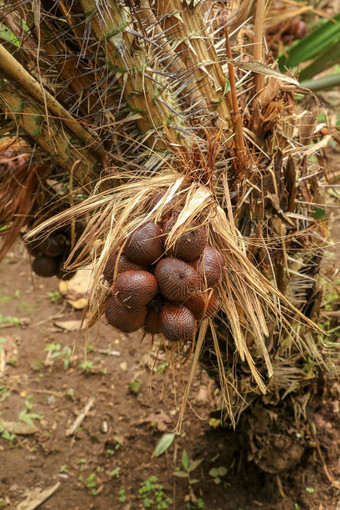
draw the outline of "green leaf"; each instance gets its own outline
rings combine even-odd
[[[0,24],[0,38],[11,43],[17,47],[20,47],[20,42],[15,35],[11,30],[1,23]]]
[[[215,478],[216,476],[217,478],[219,473],[217,468],[211,468],[209,472],[209,475],[214,478]]]
[[[288,59],[284,56],[279,57],[279,66],[281,71],[285,71],[285,67],[295,67],[301,63],[311,59],[312,58],[317,55],[331,45],[340,40],[340,13],[332,18],[336,21],[330,20],[311,32],[304,38],[296,44],[294,45],[287,51]]]
[[[186,472],[182,471],[175,471],[173,474],[174,476],[182,478],[188,478],[189,476],[190,475]]]
[[[169,449],[173,442],[175,437],[175,433],[165,433],[161,438],[157,444],[154,451],[153,455],[156,457],[160,456],[163,454]]]
[[[314,219],[318,219],[320,220],[325,218],[326,216],[326,210],[324,208],[318,207],[314,207],[314,210],[312,215]]]
[[[219,476],[221,476],[221,477],[226,475],[227,473],[227,469],[223,466],[222,466],[218,468],[217,467]]]
[[[183,466],[186,471],[188,471],[189,465],[189,458],[187,453],[184,449],[181,460]]]
[[[303,81],[309,79],[333,66],[335,63],[340,62],[340,41],[338,41],[333,44],[329,46],[314,59],[312,63],[302,70],[299,76],[299,80]]]
[[[306,488],[306,492],[311,493],[309,494],[313,494],[315,492],[314,489],[315,488],[307,487]]]
[[[197,460],[190,462],[188,470],[190,472],[194,471],[198,466],[202,463],[203,459],[197,459]]]

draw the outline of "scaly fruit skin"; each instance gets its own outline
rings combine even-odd
[[[219,309],[219,304],[218,293],[215,288],[211,291],[202,292],[192,297],[183,303],[191,311],[194,316],[196,320],[201,320],[206,317],[212,317],[216,315]]]
[[[135,263],[131,261],[122,253],[119,258],[117,270],[117,275],[123,272],[130,270],[144,270],[144,267]],[[112,284],[118,254],[115,252],[110,255],[103,272],[104,277],[108,282],[108,283]]]
[[[118,301],[125,305],[127,307],[132,309],[142,307],[149,303],[156,295],[158,291],[157,279],[150,273],[146,271],[138,271],[130,270],[119,274],[116,279],[113,286],[113,292],[117,297]]]
[[[206,279],[207,288],[211,288],[216,286],[222,278],[225,261],[223,255],[219,251],[214,248],[207,246],[204,250],[202,256],[199,260],[195,266],[200,274],[202,274]]]
[[[161,309],[161,333],[170,341],[178,342],[193,339],[196,329],[196,321],[189,309],[182,305],[177,303],[168,303]]]
[[[137,229],[131,234],[126,243],[124,249],[124,253],[131,261],[144,266],[150,265],[156,262],[163,254],[162,231],[158,223],[148,222]]]
[[[179,258],[187,262],[190,262],[200,257],[207,243],[207,236],[205,226],[200,226],[181,235],[175,243],[175,244],[167,249],[167,255]],[[163,229],[165,234],[169,233],[177,220],[176,215],[164,223]]]
[[[168,257],[161,260],[156,266],[155,275],[161,292],[163,296],[170,300],[182,302],[189,298],[199,289],[200,279],[198,272],[191,266],[182,260],[172,257]]]
[[[153,335],[158,334],[161,332],[161,324],[160,305],[157,303],[153,302],[148,305],[148,311],[144,326],[145,330],[145,332]]]
[[[51,257],[56,257],[60,256],[64,254],[68,247],[68,242],[66,236],[61,233],[56,234],[52,234],[44,239],[41,244],[40,247],[41,252],[46,256]]]
[[[131,310],[118,301],[115,295],[110,295],[106,302],[106,306],[105,311],[106,318],[109,324],[119,330],[126,333],[130,333],[136,331],[141,328],[144,324],[147,312],[147,306]]]

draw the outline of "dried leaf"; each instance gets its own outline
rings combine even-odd
[[[294,78],[284,75],[280,72],[269,67],[262,63],[255,61],[246,62],[242,61],[238,61],[233,59],[226,58],[225,60],[229,63],[242,69],[248,70],[258,74],[261,74],[267,76],[298,86],[300,86],[298,81]]]
[[[55,326],[62,329],[66,331],[77,331],[85,329],[87,325],[87,323],[86,318],[84,321],[80,320],[59,321],[54,321]]]
[[[45,490],[38,488],[31,490],[25,500],[18,505],[16,510],[33,510],[39,506],[51,496],[60,486],[60,482],[57,482],[55,485]]]
[[[39,431],[39,428],[35,425],[33,423],[19,422],[5,421],[1,421],[1,425],[9,432],[13,434],[20,435],[30,435],[35,433]]]

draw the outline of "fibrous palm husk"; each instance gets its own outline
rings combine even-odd
[[[218,376],[228,417],[234,423],[257,395],[281,395],[295,391],[305,378],[304,363],[308,356],[321,366],[323,362],[316,332],[318,281],[322,251],[327,242],[327,220],[317,218],[316,205],[320,203],[319,183],[322,177],[319,161],[311,158],[331,140],[315,129],[316,115],[296,114],[294,93],[298,84],[292,76],[279,74],[269,54],[264,64],[262,41],[265,4],[232,1],[230,11],[209,1],[195,3],[154,1],[128,2],[82,0],[77,4],[58,1],[53,4],[27,2],[15,15],[10,3],[3,7],[3,22],[9,25],[19,43],[17,73],[21,67],[32,68],[35,81],[35,98],[47,123],[46,130],[53,130],[54,122],[61,122],[63,131],[57,130],[53,145],[48,134],[35,140],[73,177],[74,169],[79,169],[77,179],[88,187],[89,198],[32,229],[31,238],[77,217],[90,217],[85,231],[74,251],[77,266],[93,261],[95,274],[89,309],[89,324],[100,318],[109,289],[100,276],[110,253],[121,248],[129,234],[147,219],[159,220],[174,208],[180,214],[169,239],[171,243],[195,221],[207,226],[209,243],[222,251],[226,264],[219,294],[222,311],[216,319],[203,320],[194,347],[193,370],[201,356]],[[34,131],[22,119],[24,113],[31,120],[37,112],[31,104],[25,111],[11,106],[16,97],[12,82],[19,79],[3,62],[0,66],[4,74],[0,96],[2,111],[14,118],[31,138]],[[87,163],[99,181],[91,185],[82,169]],[[160,190],[163,196],[150,211],[149,204]],[[23,31],[17,15],[31,29]],[[69,59],[76,63],[74,73],[70,73]],[[70,149],[70,159],[63,157]]]

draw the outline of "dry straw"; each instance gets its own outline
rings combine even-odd
[[[103,313],[103,305],[110,290],[101,275],[110,253],[122,249],[127,237],[146,220],[159,221],[172,210],[180,213],[167,241],[169,245],[198,222],[207,228],[209,245],[219,249],[225,260],[223,279],[218,290],[222,309],[217,319],[202,320],[193,349],[191,373],[183,401],[179,426],[195,368],[199,360],[216,369],[227,414],[234,425],[244,409],[261,393],[269,402],[274,395],[295,391],[306,377],[302,366],[307,356],[322,364],[314,321],[318,317],[317,294],[322,249],[327,244],[327,222],[315,218],[315,203],[320,200],[319,188],[321,152],[330,140],[315,130],[317,113],[296,113],[294,94],[299,84],[289,73],[281,74],[263,45],[264,33],[272,18],[271,2],[232,0],[229,10],[224,3],[167,1],[160,0],[131,2],[81,0],[77,2],[56,1],[52,10],[42,2],[25,2],[17,11],[11,1],[3,9],[3,23],[10,28],[20,45],[20,62],[9,68],[9,57],[0,61],[4,78],[0,91],[1,108],[8,117],[14,119],[18,128],[34,139],[64,171],[63,179],[72,205],[73,177],[78,177],[87,199],[42,222],[38,212],[28,238],[44,234],[63,224],[86,218],[87,226],[68,263],[70,268],[93,262],[94,280],[88,312],[89,324],[93,324]],[[35,71],[18,76],[21,67]],[[205,362],[207,352],[214,352],[212,361]],[[285,20],[297,10],[289,7]],[[15,83],[20,83],[24,91],[15,90]]]

